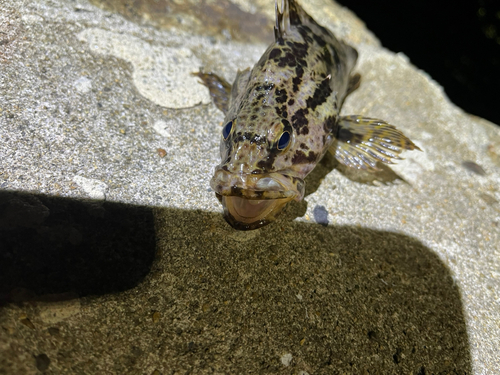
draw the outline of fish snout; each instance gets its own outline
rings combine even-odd
[[[292,200],[300,201],[304,194],[304,180],[278,172],[262,174],[245,174],[231,173],[222,169],[217,169],[211,181],[211,186],[220,200],[224,208],[224,216],[227,222],[236,229],[243,230],[257,229],[275,220],[276,216],[282,211],[286,204]]]

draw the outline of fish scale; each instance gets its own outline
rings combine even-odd
[[[355,116],[340,116],[340,110],[345,97],[359,86],[360,75],[350,75],[359,55],[354,48],[337,39],[330,31],[318,24],[293,0],[282,1],[281,10],[275,0],[276,22],[274,29],[275,39],[252,69],[239,72],[232,86],[214,73],[195,73],[209,89],[216,106],[225,113],[224,128],[227,133],[222,138],[220,147],[221,161],[211,181],[211,185],[224,207],[224,217],[234,228],[244,230],[257,229],[273,221],[290,200],[300,201],[304,195],[304,179],[328,151],[341,163],[348,167],[376,171],[378,162],[390,164],[404,150],[420,149],[393,126],[381,120]]]

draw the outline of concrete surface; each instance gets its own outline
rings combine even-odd
[[[0,1],[0,374],[85,374],[94,373],[185,374],[281,373],[286,374],[500,374],[500,227],[500,130],[486,121],[469,115],[450,103],[439,86],[403,56],[387,51],[351,12],[326,0],[307,1],[306,10],[359,50],[362,86],[347,99],[342,112],[382,118],[400,127],[424,152],[407,153],[404,161],[374,177],[341,169],[327,158],[309,178],[305,203],[292,205],[278,222],[254,232],[235,232],[222,219],[220,206],[207,184],[217,162],[222,116],[210,102],[208,92],[188,74],[201,67],[229,78],[257,61],[269,40],[260,30],[266,25],[272,38],[273,1],[137,1],[134,9],[125,2],[69,0]]]

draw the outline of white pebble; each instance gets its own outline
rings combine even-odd
[[[94,179],[90,179],[80,176],[74,176],[73,181],[81,187],[84,191],[86,193],[93,199],[104,200],[106,196],[106,193],[109,187],[105,183],[99,180]]]
[[[286,366],[290,366],[291,363],[293,359],[293,357],[291,353],[285,353],[280,359],[283,365]]]

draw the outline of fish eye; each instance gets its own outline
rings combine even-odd
[[[278,150],[284,150],[289,144],[291,139],[290,134],[288,131],[286,131],[282,133],[278,141],[278,142],[277,146]]]
[[[222,135],[224,140],[227,140],[231,132],[233,126],[233,122],[231,121],[230,121],[223,127],[222,131]]]

